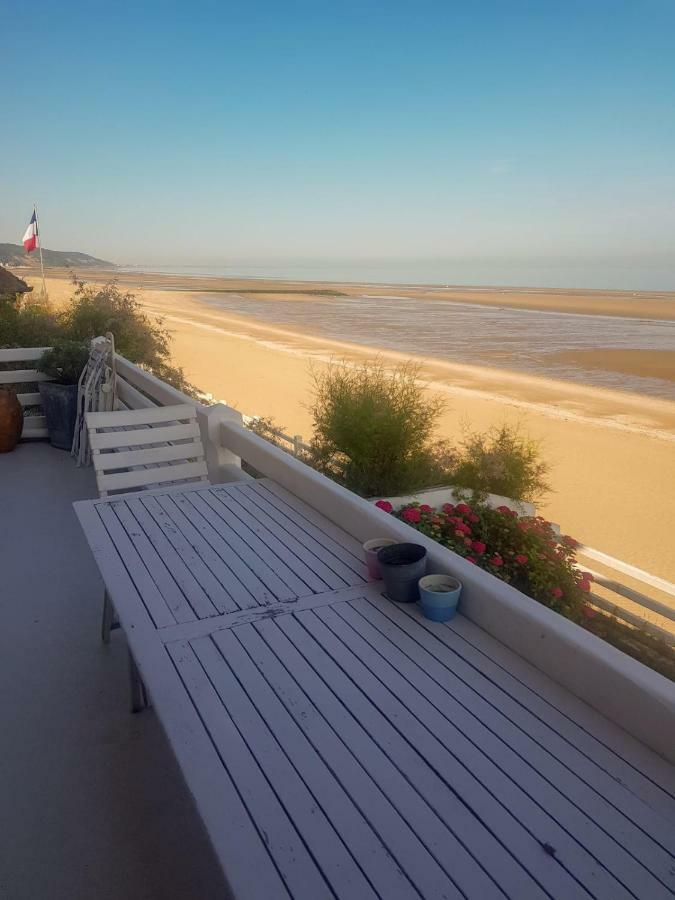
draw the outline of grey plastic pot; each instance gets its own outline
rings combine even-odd
[[[65,450],[70,450],[72,446],[75,424],[77,416],[77,407],[78,385],[65,385],[49,382],[40,382],[39,390],[46,420],[50,443],[57,448]]]
[[[378,551],[377,557],[387,596],[395,602],[408,603],[416,603],[419,597],[418,586],[419,579],[425,574],[427,565],[426,550],[423,546],[412,543],[399,543],[385,547]]]

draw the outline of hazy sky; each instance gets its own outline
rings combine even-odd
[[[343,0],[189,3],[61,2],[14,4],[0,2],[3,134],[0,143],[0,241],[19,242],[36,198],[40,207],[45,247],[83,250],[120,262],[213,263],[241,257],[498,257],[524,259],[671,258],[675,252],[675,6],[674,0],[535,0],[370,2]]]

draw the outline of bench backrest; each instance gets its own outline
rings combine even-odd
[[[183,404],[171,406],[111,412],[86,413],[86,422],[99,493],[103,498],[111,492],[125,492],[161,486],[171,482],[208,481],[205,457],[194,405]]]

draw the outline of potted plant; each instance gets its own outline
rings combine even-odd
[[[80,375],[88,360],[89,350],[86,344],[74,341],[61,341],[41,356],[36,368],[53,380],[39,383],[39,388],[51,444],[59,449],[70,450],[72,445],[74,430],[77,414],[78,383]]]

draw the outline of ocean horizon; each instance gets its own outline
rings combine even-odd
[[[549,265],[517,262],[461,262],[446,260],[389,260],[308,259],[297,258],[282,260],[234,260],[225,264],[156,264],[150,263],[120,266],[121,270],[173,275],[280,279],[315,282],[327,281],[369,285],[425,285],[482,288],[505,288],[589,290],[658,291],[675,291],[675,257],[672,264],[646,264],[616,263],[567,265],[558,263]]]

